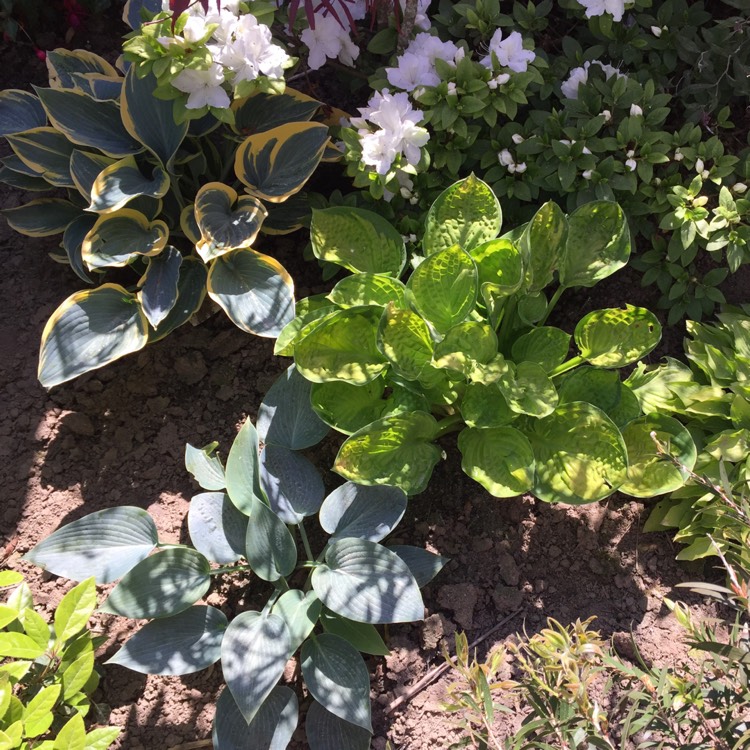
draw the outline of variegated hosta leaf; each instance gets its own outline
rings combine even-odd
[[[456,245],[469,252],[478,245],[498,237],[502,222],[502,212],[498,201],[490,186],[472,174],[468,177],[453,184],[441,193],[430,208],[427,216],[423,241],[424,254],[428,256]]]
[[[75,185],[81,194],[87,201],[91,202],[91,191],[100,173],[115,162],[112,158],[96,153],[76,149],[71,153],[69,167],[71,176]]]
[[[47,122],[46,114],[38,98],[29,92],[15,89],[8,89],[0,92],[0,136],[5,136],[45,126]]]
[[[63,235],[62,246],[66,253],[69,264],[78,277],[88,284],[92,284],[93,280],[88,274],[84,266],[82,258],[82,244],[85,237],[96,222],[96,216],[84,213],[72,221],[65,230]]]
[[[115,212],[102,215],[84,239],[82,250],[83,259],[89,269],[108,267],[121,267],[126,265],[137,256],[151,256],[159,254],[167,243],[169,233],[166,224],[159,220],[151,222],[142,214],[132,209],[124,208]]]
[[[0,212],[15,231],[28,236],[41,237],[52,235],[64,232],[70,223],[82,215],[82,211],[68,201],[54,198],[45,198],[36,200],[15,208],[5,209]]]
[[[488,363],[497,355],[498,343],[497,336],[492,326],[476,321],[466,321],[449,329],[443,340],[436,345],[433,358],[433,364],[439,368],[447,368],[468,375],[475,363]]]
[[[571,336],[563,330],[549,326],[540,326],[517,338],[512,347],[512,356],[514,361],[519,362],[525,361],[539,364],[547,373],[564,362],[567,357],[569,351]]]
[[[472,249],[470,253],[476,264],[479,284],[484,298],[485,305],[489,308],[490,304],[487,298],[491,295],[498,299],[512,295],[522,286],[524,275],[524,264],[520,250],[517,245],[507,239],[501,238],[481,243]]]
[[[143,18],[141,14],[141,9],[145,10],[152,15],[158,13],[162,8],[161,0],[126,0],[123,10],[122,19],[131,29],[137,30],[143,25]]]
[[[176,303],[178,295],[178,283],[183,257],[177,249],[168,244],[161,253],[149,259],[147,271],[139,282],[140,287],[139,298],[142,308],[152,327],[156,329],[167,316]]]
[[[123,207],[131,200],[140,196],[146,196],[154,198],[161,198],[166,194],[170,186],[169,177],[162,167],[147,165],[152,175],[146,177],[139,167],[134,157],[129,156],[103,169],[96,178],[91,188],[90,194],[91,204],[88,210],[104,213],[109,213]]]
[[[155,330],[149,329],[149,343],[162,339],[172,331],[184,324],[200,309],[206,294],[207,271],[205,266],[199,259],[190,257],[183,258],[179,271],[179,277],[177,283],[177,299],[167,315],[161,322]]]
[[[285,124],[247,138],[237,150],[235,161],[235,172],[238,179],[249,188],[250,193],[268,202],[282,202],[302,188],[318,165],[328,140],[328,127],[317,123],[296,123]]]
[[[70,75],[75,87],[92,98],[98,101],[119,101],[122,91],[124,80],[121,76],[109,76],[99,73],[71,73]]]
[[[394,371],[408,380],[416,380],[432,359],[433,345],[429,328],[421,316],[410,310],[397,308],[393,303],[388,303],[381,319],[378,334],[378,348],[389,359]]]
[[[558,268],[568,235],[568,223],[565,215],[558,205],[552,202],[546,202],[536,213],[525,229],[519,241],[526,263],[526,278],[525,289],[529,292],[540,292],[552,282],[554,273]]]
[[[21,133],[7,136],[8,142],[15,153],[21,160],[37,174],[56,187],[75,187],[70,171],[70,161],[74,147],[64,136],[52,127],[38,127]]]
[[[343,308],[368,305],[385,306],[389,303],[393,303],[397,307],[406,308],[406,288],[403,283],[392,277],[380,274],[362,272],[344,277],[334,287],[327,297],[335,304]]]
[[[207,262],[234,249],[248,248],[254,243],[267,212],[262,203],[256,197],[244,195],[240,197],[233,188],[218,182],[212,182],[203,186],[196,195],[194,209],[195,221],[202,237],[195,248],[203,260]]]
[[[105,284],[95,289],[77,292],[64,301],[47,322],[42,337],[38,376],[43,386],[48,388],[105,365],[127,354],[140,350],[147,342],[148,323],[135,297],[119,285]]]
[[[49,86],[54,89],[71,89],[76,87],[76,82],[73,77],[73,73],[82,74],[98,74],[110,77],[118,77],[118,72],[114,67],[99,55],[83,49],[69,50],[61,48],[47,52],[46,60],[49,76]]]
[[[290,87],[286,87],[284,92],[280,94],[274,94],[263,92],[258,92],[246,98],[233,100],[231,107],[235,116],[233,130],[245,136],[263,132],[288,123],[309,121],[324,104]]]

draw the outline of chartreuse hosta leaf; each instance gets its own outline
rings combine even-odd
[[[574,338],[584,360],[597,367],[620,367],[636,362],[653,350],[661,338],[661,327],[656,317],[646,309],[627,305],[624,309],[614,308],[593,311],[580,320],[575,329]]]
[[[469,251],[477,266],[479,287],[483,303],[488,313],[491,323],[496,324],[505,299],[519,290],[524,280],[524,265],[521,253],[517,245],[505,238],[500,238],[481,243]]]
[[[441,456],[441,450],[432,443],[438,432],[437,422],[431,414],[417,411],[411,413],[385,417],[370,424],[350,436],[341,446],[334,464],[334,470],[346,479],[365,485],[385,484],[400,487],[409,495],[419,494],[425,489],[434,468]]]
[[[167,243],[169,232],[166,224],[160,220],[151,222],[140,212],[124,207],[115,212],[101,215],[82,242],[82,258],[89,269],[109,267],[121,267],[126,265],[138,256],[151,256],[159,254]]]
[[[170,180],[165,170],[160,166],[146,165],[143,171],[131,155],[107,166],[98,174],[90,190],[91,203],[88,210],[104,213],[109,213],[125,206],[129,201],[140,196],[148,196],[154,198],[161,198],[166,194],[170,186]]]
[[[494,329],[485,323],[474,321],[466,321],[449,329],[442,341],[435,345],[433,360],[434,367],[451,369],[468,375],[475,363],[489,363],[497,353],[498,341]]]
[[[403,237],[390,223],[374,212],[350,207],[331,207],[313,211],[310,229],[310,235],[313,252],[317,258],[339,265],[355,273],[388,274],[398,278],[406,264],[406,252]]]
[[[370,305],[385,306],[390,303],[399,308],[406,308],[406,287],[398,280],[387,275],[365,272],[361,272],[345,277],[338,282],[328,296],[333,303],[342,308]]]
[[[496,384],[486,384],[479,382],[467,384],[460,405],[462,419],[469,427],[484,428],[494,428],[509,424],[516,417],[516,413],[511,410],[505,398]]]
[[[462,456],[462,468],[465,473],[484,487],[492,495],[500,498],[517,496],[531,489],[534,482],[534,456],[529,441],[519,430],[508,426],[486,429],[465,428],[458,436],[458,446]]]
[[[329,711],[317,701],[313,701],[308,710],[305,723],[305,729],[309,744],[310,750],[339,750],[343,748],[350,750],[369,750],[372,735],[370,731],[342,719],[335,714]]]
[[[275,338],[294,317],[294,288],[292,279],[282,265],[273,258],[250,249],[237,249],[220,256],[213,261],[208,274],[207,289],[209,295],[226,313],[236,326],[250,333],[261,336]]]
[[[294,122],[282,125],[248,137],[238,148],[235,159],[235,174],[253,196],[273,203],[282,202],[300,190],[318,165],[328,142],[328,128],[320,123]]]
[[[558,269],[560,260],[564,250],[568,234],[568,222],[562,210],[553,202],[546,202],[536,213],[532,219],[526,226],[520,238],[519,243],[525,259],[526,272],[525,287],[526,291],[531,293],[540,292],[552,282],[554,272]]]
[[[81,209],[66,200],[51,198],[42,198],[15,208],[4,209],[1,213],[11,227],[16,231],[27,236],[38,237],[48,236],[64,232],[73,221],[82,216]]]
[[[268,211],[256,197],[245,195],[239,196],[233,188],[218,182],[212,182],[201,187],[195,198],[195,218],[201,237],[195,248],[203,260],[207,262],[234,249],[250,247],[254,242]]]
[[[389,360],[395,372],[408,380],[416,380],[432,359],[433,345],[429,328],[422,317],[411,310],[398,308],[392,303],[388,303],[381,319],[378,334],[378,348]]]
[[[695,466],[697,455],[696,446],[688,430],[677,420],[663,414],[654,413],[631,420],[623,429],[622,433],[628,453],[628,469],[625,482],[620,486],[620,492],[637,497],[649,497],[673,491],[682,486],[689,477],[689,471]],[[652,434],[680,464],[684,469],[678,467],[668,459],[657,455],[657,449]]]
[[[378,349],[377,336],[380,311],[377,307],[362,307],[336,311],[325,317],[316,325],[296,345],[294,349],[296,367],[304,377],[315,383],[331,380],[338,380],[361,386],[379,376],[388,366],[388,361]]]
[[[167,245],[159,254],[149,258],[147,270],[139,282],[140,289],[139,298],[142,309],[153,329],[157,328],[165,319],[176,303],[178,296],[178,285],[183,258],[182,254],[171,245]]]
[[[626,445],[618,428],[600,409],[586,402],[573,402],[559,405],[551,415],[543,419],[531,420],[525,433],[529,439],[534,453],[536,474],[533,492],[538,498],[547,502],[561,502],[580,504],[601,500],[616,491],[625,480],[628,466]]]
[[[426,220],[423,244],[424,253],[428,256],[456,245],[468,252],[481,243],[494,239],[498,236],[502,222],[502,212],[498,200],[490,187],[472,174],[468,178],[458,181],[443,191],[430,208]]]
[[[70,160],[75,146],[61,133],[51,127],[38,127],[21,133],[7,136],[8,143],[21,161],[52,185],[56,187],[75,187],[70,171]]]
[[[339,310],[336,306],[332,304],[322,295],[315,295],[312,297],[304,298],[298,301],[295,306],[295,318],[286,325],[277,338],[274,348],[274,354],[281,356],[292,356],[296,345],[300,341],[318,325],[323,319]]]
[[[565,376],[560,384],[559,391],[560,403],[579,401],[586,401],[599,408],[612,418],[612,414],[620,403],[624,387],[621,383],[619,373],[614,370],[609,370],[587,366],[581,366]],[[639,411],[633,416],[638,416]]]
[[[597,201],[585,204],[574,211],[568,218],[568,234],[559,269],[560,284],[563,288],[578,287],[591,287],[624,266],[630,255],[630,232],[626,217],[618,203],[603,201]]]
[[[460,247],[455,245],[448,248],[435,252],[418,266],[409,279],[407,286],[412,292],[415,307],[438,331],[443,333],[467,318],[476,303],[478,291],[478,273],[474,260]]]
[[[197,258],[183,256],[179,271],[179,276],[177,282],[177,298],[166,316],[155,329],[149,329],[148,334],[149,343],[162,339],[178,327],[188,322],[193,315],[200,309],[206,294],[207,271],[203,262]]]
[[[147,343],[148,322],[135,297],[117,284],[105,284],[97,288],[74,293],[60,305],[47,322],[42,335],[38,374],[38,378],[44,387],[48,388],[74,378],[83,373],[103,366],[121,357],[141,349]]]
[[[522,362],[510,369],[502,379],[497,384],[511,410],[520,414],[525,414],[539,418],[547,416],[553,412],[558,402],[558,395],[554,385],[541,365],[531,362]]]
[[[566,360],[570,345],[571,336],[563,330],[549,326],[540,326],[517,338],[512,347],[512,356],[515,362],[533,362],[539,365],[548,373]]]
[[[48,123],[46,114],[38,98],[29,92],[15,89],[8,89],[0,92],[0,136],[6,136],[44,126]]]

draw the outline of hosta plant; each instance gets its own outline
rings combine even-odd
[[[528,224],[500,236],[501,208],[490,187],[472,175],[448,188],[428,210],[422,246],[423,256],[405,281],[399,280],[407,263],[403,237],[383,219],[367,211],[342,206],[312,212],[311,245],[317,257],[353,271],[326,294],[301,301],[297,316],[277,340],[276,352],[293,355],[298,371],[312,383],[312,406],[325,422],[346,435],[333,468],[346,479],[369,485],[397,485],[410,495],[423,491],[443,451],[435,442],[447,433],[457,432],[463,470],[498,498],[532,492],[542,500],[584,503],[603,499],[618,489],[636,496],[656,495],[682,486],[683,474],[655,457],[649,433],[654,430],[667,437],[687,465],[695,461],[695,448],[688,432],[676,420],[642,412],[633,393],[621,382],[619,369],[642,359],[658,343],[661,333],[657,319],[647,310],[631,306],[593,311],[581,318],[572,335],[545,322],[565,289],[590,287],[626,264],[631,243],[625,217],[616,202],[592,202],[566,216],[554,202],[543,205]]]
[[[309,121],[319,113],[320,103],[291,89],[277,96],[261,93],[233,102],[234,126],[223,125],[210,113],[201,119],[175,124],[172,101],[155,98],[156,81],[152,74],[139,77],[132,65],[124,75],[92,52],[59,50],[49,53],[50,88],[36,88],[36,94],[18,90],[0,91],[0,129],[14,153],[2,159],[0,181],[29,191],[59,190],[53,197],[42,197],[2,212],[12,228],[33,238],[62,234],[61,251],[53,256],[71,267],[90,288],[73,294],[61,304],[44,327],[38,377],[49,388],[140,349],[187,322],[200,307],[206,294],[242,329],[261,336],[275,336],[294,315],[293,280],[275,258],[258,251],[259,233],[280,234],[299,228],[305,204],[296,196],[324,155],[329,137],[325,124]]]
[[[186,449],[186,466],[205,491],[192,498],[187,519],[190,544],[159,543],[155,523],[145,511],[135,507],[118,507],[94,513],[59,529],[30,552],[28,558],[54,573],[76,579],[93,574],[100,583],[121,579],[102,606],[105,612],[149,621],[109,661],[143,673],[177,675],[195,672],[220,661],[227,686],[218,700],[213,735],[216,750],[285,748],[298,722],[298,696],[290,686],[278,685],[288,661],[298,652],[297,668],[313,700],[307,711],[306,732],[311,750],[366,750],[370,745],[371,729],[368,669],[360,653],[383,654],[388,652],[375,624],[420,620],[425,613],[419,588],[438,572],[446,560],[421,548],[380,544],[400,520],[406,507],[406,495],[396,487],[363,487],[347,482],[325,497],[322,480],[313,465],[297,451],[317,443],[329,430],[310,408],[310,385],[291,367],[270,390],[259,412],[258,431],[248,419],[242,426],[223,464],[215,452],[216,445]],[[224,609],[200,603],[219,575],[245,590],[251,578],[267,601],[258,609]],[[304,524],[315,515],[326,539],[318,545],[319,532],[309,538]],[[259,454],[259,437],[265,446]]]
[[[84,750],[107,750],[119,734],[119,728],[103,727],[86,730],[84,719],[92,707],[90,696],[98,685],[99,676],[95,669],[94,652],[103,639],[93,636],[86,626],[97,604],[95,585],[92,578],[88,578],[68,592],[62,599],[55,612],[52,627],[35,609],[32,593],[20,574],[10,570],[0,571],[0,587],[15,586],[0,609],[0,746],[5,750],[57,750],[77,748]]]

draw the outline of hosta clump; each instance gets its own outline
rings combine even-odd
[[[300,301],[297,317],[277,340],[277,352],[294,356],[296,367],[312,383],[312,406],[326,423],[349,436],[342,445],[333,468],[347,479],[369,485],[398,485],[411,495],[423,491],[442,453],[435,440],[457,430],[463,470],[498,498],[531,491],[543,500],[582,503],[603,499],[618,489],[639,496],[669,491],[681,485],[684,479],[655,458],[649,432],[665,432],[689,459],[693,440],[677,421],[643,413],[634,395],[620,379],[618,369],[642,359],[660,341],[660,324],[649,311],[631,306],[593,311],[580,320],[572,337],[578,353],[569,357],[571,334],[544,322],[565,288],[590,287],[626,264],[631,248],[624,212],[613,202],[586,203],[567,217],[555,203],[545,203],[528,224],[499,237],[502,217],[498,201],[487,184],[472,176],[449,187],[432,206],[427,217],[422,248],[424,256],[405,282],[399,280],[407,261],[403,238],[384,219],[366,211],[344,207],[314,211],[311,226],[312,247],[318,257],[353,271],[327,294]],[[548,301],[546,292],[556,279],[556,287]]]
[[[319,113],[320,103],[293,90],[275,96],[261,92],[233,103],[234,126],[222,125],[211,113],[190,123],[175,124],[172,102],[155,98],[156,80],[152,74],[140,77],[132,65],[124,76],[105,60],[88,51],[49,52],[50,88],[36,88],[36,94],[15,90],[0,92],[0,134],[5,136],[14,153],[1,161],[0,181],[29,191],[65,190],[68,197],[44,197],[2,212],[13,229],[30,236],[62,235],[62,251],[54,257],[66,263],[92,288],[71,295],[52,315],[43,333],[39,367],[39,379],[47,388],[104,365],[164,337],[191,318],[208,294],[242,330],[273,338],[294,315],[293,283],[286,270],[273,258],[254,249],[259,233],[282,234],[300,227],[305,205],[295,197],[325,154],[329,131],[323,123],[309,121]]]
[[[160,544],[152,517],[137,507],[120,507],[94,513],[59,529],[30,552],[28,558],[55,573],[76,579],[93,574],[100,583],[121,579],[105,601],[104,612],[151,621],[141,628],[110,661],[143,673],[177,675],[198,671],[220,661],[227,686],[218,700],[213,735],[216,750],[275,748],[286,748],[298,721],[298,695],[288,686],[278,685],[288,660],[298,651],[301,674],[313,701],[307,711],[306,732],[312,750],[365,750],[370,747],[371,727],[368,670],[359,652],[375,655],[389,653],[374,625],[423,619],[424,609],[419,589],[441,569],[445,559],[410,545],[387,547],[380,543],[400,521],[406,507],[406,495],[396,487],[361,487],[347,481],[324,498],[323,481],[312,464],[297,451],[317,443],[329,430],[310,408],[310,385],[291,367],[269,392],[259,412],[258,432],[248,419],[241,428],[223,466],[213,444],[201,450],[187,445],[185,465],[205,491],[192,498],[187,519],[191,545]],[[213,576],[228,576],[239,573],[243,588],[252,573],[272,591],[262,611],[229,612],[197,602],[208,593]],[[329,540],[315,552],[304,528],[305,519],[315,514]],[[265,445],[259,454],[259,436]],[[338,736],[343,744],[330,744]]]

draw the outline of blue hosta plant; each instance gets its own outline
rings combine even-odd
[[[567,217],[555,203],[545,203],[528,224],[501,235],[501,205],[488,185],[472,175],[448,188],[428,210],[421,251],[408,278],[400,280],[407,262],[403,237],[374,212],[340,206],[312,212],[311,243],[317,257],[352,271],[327,294],[301,300],[296,317],[277,339],[276,353],[294,356],[297,370],[312,383],[312,406],[324,421],[347,436],[333,468],[346,479],[369,485],[397,485],[410,495],[423,491],[443,452],[436,441],[447,433],[457,432],[463,470],[497,498],[532,492],[542,500],[584,503],[603,499],[617,490],[644,497],[677,489],[685,478],[656,457],[649,434],[653,429],[670,441],[687,465],[696,459],[691,436],[677,421],[657,414],[643,414],[635,395],[620,379],[619,369],[642,359],[656,346],[662,333],[657,319],[647,310],[631,306],[590,312],[579,321],[572,335],[545,322],[565,289],[590,287],[626,264],[630,251],[630,234],[620,205],[602,201],[584,204]]]
[[[213,444],[202,449],[186,446],[186,466],[204,491],[191,499],[187,522],[191,544],[160,544],[153,519],[137,507],[120,507],[96,512],[59,529],[26,556],[54,573],[76,579],[93,575],[100,584],[121,579],[105,601],[103,612],[149,621],[109,661],[143,673],[174,675],[193,673],[220,661],[227,686],[218,700],[212,740],[217,750],[287,747],[298,722],[298,696],[290,686],[278,685],[288,661],[296,652],[302,677],[313,700],[307,712],[306,731],[311,750],[368,750],[371,729],[368,669],[361,655],[389,653],[375,625],[423,619],[424,609],[419,589],[441,569],[445,559],[411,546],[385,546],[381,542],[401,520],[408,498],[396,487],[362,487],[347,481],[325,497],[322,479],[310,461],[297,451],[315,445],[329,430],[310,408],[310,384],[291,367],[270,390],[259,411],[257,430],[248,419],[241,428],[223,464]],[[270,596],[260,611],[247,609],[238,613],[199,603],[219,575],[245,588],[251,578]],[[315,515],[326,540],[318,545],[319,532],[309,538],[304,524]]]
[[[294,315],[293,280],[275,258],[254,249],[262,243],[258,233],[279,234],[299,228],[306,207],[298,194],[324,155],[329,139],[326,125],[311,121],[320,111],[321,103],[290,89],[276,96],[261,92],[233,102],[234,126],[223,125],[211,112],[196,121],[175,123],[172,101],[155,98],[156,81],[151,73],[140,78],[133,65],[123,77],[112,65],[89,51],[49,52],[50,88],[37,88],[35,94],[18,90],[0,91],[0,134],[5,136],[13,153],[1,160],[0,180],[24,190],[57,192],[2,212],[13,229],[33,237],[62,234],[61,251],[53,257],[68,264],[90,288],[72,295],[53,313],[42,336],[38,379],[49,388],[140,349],[187,322],[202,304],[206,293],[241,330],[273,338]]]

